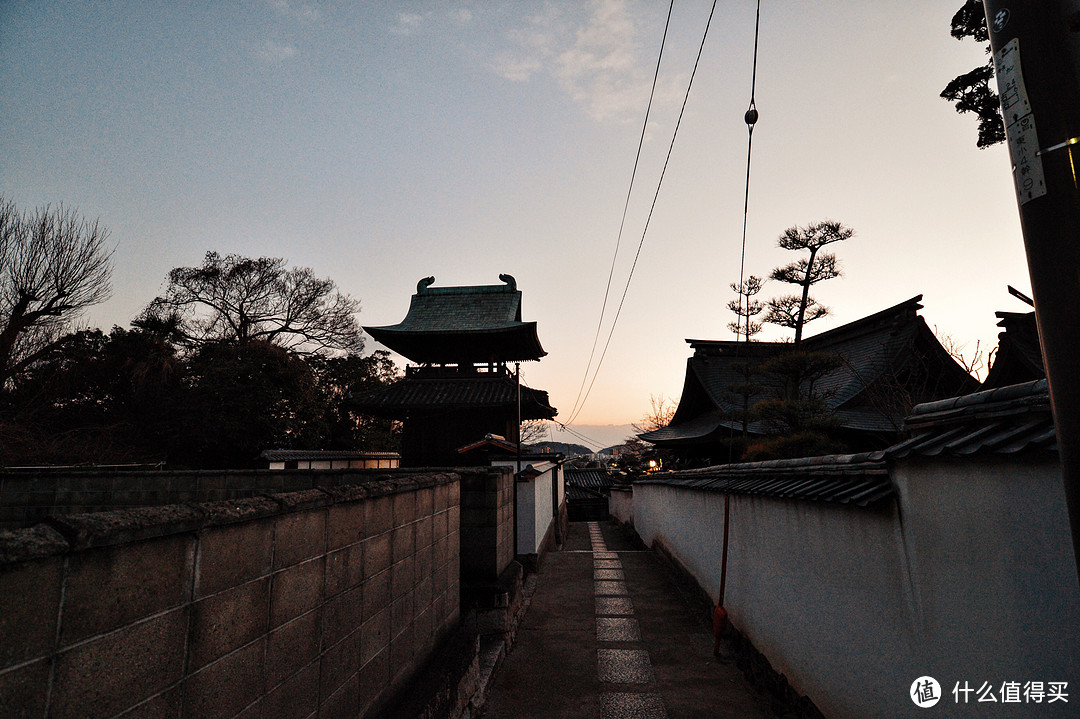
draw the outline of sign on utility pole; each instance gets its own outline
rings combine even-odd
[[[1080,0],[983,0],[1003,111],[1040,338],[1057,435],[1073,541],[1074,555],[1080,573],[1080,181]]]

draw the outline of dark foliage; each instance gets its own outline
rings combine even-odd
[[[164,461],[180,378],[180,366],[171,345],[151,333],[114,328],[108,336],[98,330],[81,331],[62,337],[0,396],[0,458],[4,465],[151,462]]]
[[[323,414],[314,374],[303,360],[268,342],[248,342],[243,344],[213,343],[202,346],[186,364],[182,388],[178,397],[178,430],[172,443],[170,455],[174,463],[202,467],[256,467],[261,450],[271,448],[316,449],[320,438],[324,435]]]
[[[351,392],[394,380],[398,372],[385,351],[368,356],[302,357],[267,342],[209,343],[182,358],[164,336],[147,331],[115,328],[108,335],[93,329],[68,335],[0,397],[0,465],[166,463],[177,468],[258,467],[260,452],[267,449],[359,449],[393,452],[399,448],[399,431],[395,423],[356,415],[347,404]]]
[[[743,462],[822,456],[839,453],[844,450],[843,445],[823,432],[807,431],[783,436],[766,438],[753,442],[748,446],[743,456]]]
[[[399,423],[392,420],[371,417],[357,413],[352,407],[350,400],[354,394],[378,388],[396,381],[401,376],[386,350],[378,350],[365,357],[353,354],[330,357],[318,355],[307,358],[307,362],[314,373],[321,396],[325,437],[320,448],[331,450],[347,450],[361,447],[369,451],[396,451],[400,449],[401,428]]]
[[[834,353],[801,351],[793,349],[762,364],[761,371],[773,389],[774,397],[758,403],[753,407],[753,414],[768,430],[772,436],[751,442],[742,458],[746,461],[811,456],[834,453],[842,450],[842,444],[833,437],[841,424],[830,411],[826,395],[819,390],[817,384],[824,376],[842,366],[843,359]]]
[[[974,113],[978,121],[978,135],[977,146],[982,149],[1006,140],[1005,129],[1001,115],[998,94],[989,86],[994,74],[994,68],[992,58],[984,65],[962,74],[951,80],[939,96],[954,103],[958,113]],[[989,38],[982,0],[968,0],[954,15],[951,22],[951,35],[960,41],[969,37],[978,42],[988,42]],[[990,54],[990,47],[987,43],[986,52]]]
[[[51,338],[0,390],[0,466],[71,464],[167,463],[177,468],[259,467],[259,454],[266,449],[327,449],[396,451],[400,443],[400,429],[394,422],[361,416],[350,408],[351,393],[375,388],[397,379],[398,372],[387,352],[330,354],[333,349],[359,349],[363,344],[354,315],[358,303],[336,292],[332,281],[315,279],[310,270],[286,270],[282,260],[262,258],[257,260],[209,253],[202,268],[178,268],[170,274],[170,289],[127,329],[88,330]]]

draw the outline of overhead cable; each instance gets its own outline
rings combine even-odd
[[[573,406],[570,415],[575,416],[591,368],[606,312],[607,303],[610,293],[611,285],[624,229],[630,201],[641,156],[648,123],[650,115],[671,18],[674,0],[670,1],[669,7],[649,98],[636,153],[629,185],[627,192],[608,278],[602,303],[602,307],[589,357],[583,379]]]
[[[713,1],[686,91],[668,149],[664,164],[654,194],[633,262],[616,312],[603,349],[588,387],[575,412],[571,414],[567,424],[572,423],[583,407],[595,382],[609,346],[629,289],[641,252],[656,205],[677,136],[697,71],[714,14],[717,2]]]
[[[749,106],[744,116],[744,120],[748,128],[748,143],[747,152],[744,197],[744,209],[740,258],[739,281],[739,311],[736,324],[736,344],[739,340],[739,328],[743,319],[743,292],[745,265],[746,245],[751,163],[753,130],[758,118],[758,113],[755,102],[756,80],[760,19],[760,0],[758,0],[756,13],[755,26],[751,89]],[[747,314],[746,318],[747,328],[747,340],[749,340],[749,325],[750,319]],[[747,313],[749,310],[749,297],[747,297]]]

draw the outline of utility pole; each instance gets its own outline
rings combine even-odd
[[[1080,35],[1080,0],[983,0],[1006,128],[1034,302],[1056,431],[1077,568],[1080,573],[1080,310],[1080,181]]]

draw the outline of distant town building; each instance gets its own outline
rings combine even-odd
[[[266,450],[259,455],[267,464],[267,468],[273,470],[298,469],[393,469],[398,467],[400,462],[400,454],[393,452],[367,452],[339,450]]]

